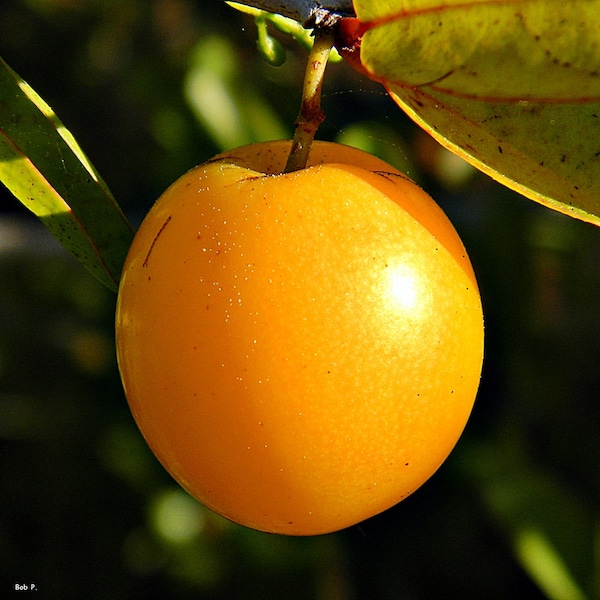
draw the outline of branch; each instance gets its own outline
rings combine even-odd
[[[296,123],[296,127],[291,149],[285,168],[286,173],[300,170],[306,167],[308,157],[315,134],[325,116],[321,108],[321,94],[325,70],[331,49],[334,42],[334,35],[332,30],[328,28],[315,28],[315,40],[308,59],[303,88],[301,107]]]
[[[277,13],[302,23],[306,28],[311,28],[330,16],[332,14],[346,17],[355,15],[352,3],[352,0],[324,0],[320,2],[316,0],[234,0],[242,4],[273,13]]]

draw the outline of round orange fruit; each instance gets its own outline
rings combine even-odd
[[[463,244],[444,213],[428,195],[393,167],[359,150],[332,143],[314,142],[306,169],[282,175],[291,142],[281,141],[249,145],[220,155],[186,173],[165,192],[149,212],[136,235],[123,270],[116,315],[118,361],[127,398],[138,427],[163,465],[187,491],[208,507],[231,520],[259,530],[294,535],[320,534],[340,530],[381,512],[408,496],[432,475],[454,447],[469,417],[479,384],[483,351],[483,318],[478,286]]]

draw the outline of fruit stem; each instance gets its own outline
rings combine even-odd
[[[315,40],[309,55],[304,81],[300,111],[295,123],[295,130],[290,153],[284,171],[288,173],[306,168],[309,151],[316,132],[319,126],[325,120],[325,115],[321,108],[321,94],[325,70],[331,49],[334,43],[334,34],[331,27],[324,26],[315,28],[314,33]]]

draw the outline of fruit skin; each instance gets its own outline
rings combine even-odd
[[[421,189],[389,165],[361,151],[330,143],[314,142],[307,170],[280,175],[291,142],[281,141],[253,145],[229,151],[186,173],[161,196],[140,227],[126,260],[119,291],[116,320],[118,362],[128,401],[138,426],[160,461],[180,484],[205,505],[229,519],[259,530],[292,535],[324,534],[350,526],[387,509],[414,491],[436,471],[455,445],[470,414],[478,386],[483,356],[483,322],[480,298],[472,268],[460,239],[439,207]]]

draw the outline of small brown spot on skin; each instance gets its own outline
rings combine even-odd
[[[394,178],[398,178],[403,179],[407,181],[412,182],[412,180],[407,176],[403,174],[399,173],[395,173],[383,171],[374,171],[372,172],[382,177],[391,181],[394,181]]]
[[[233,155],[230,155],[226,156],[217,156],[210,159],[204,162],[203,165],[207,165],[219,162],[227,163],[233,159],[234,160],[241,160]]]
[[[151,253],[160,235],[161,235],[165,228],[169,223],[171,219],[171,215],[169,215],[157,233],[153,241],[143,262],[142,265],[144,268],[148,266],[148,261]]]

